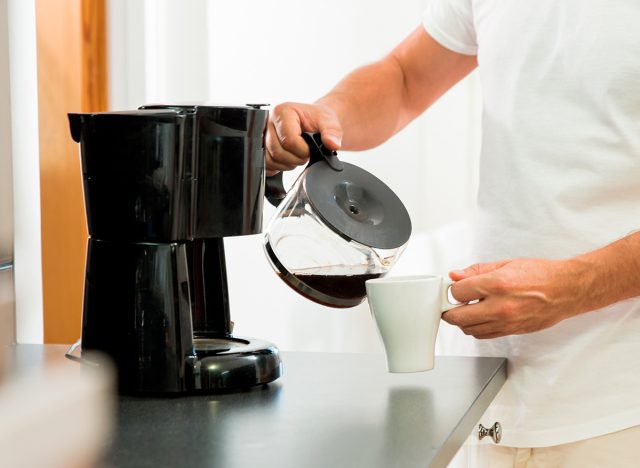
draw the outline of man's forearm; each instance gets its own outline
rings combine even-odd
[[[427,34],[422,27],[418,28],[387,56],[379,61],[356,70],[343,79],[334,89],[316,102],[328,106],[336,112],[344,133],[341,147],[346,150],[362,150],[377,146],[388,139],[426,109],[452,86],[474,69],[477,65],[476,57],[458,54],[443,47]]]
[[[576,257],[568,261],[580,282],[581,289],[580,307],[581,311],[594,310],[633,297],[640,296],[640,232],[635,232],[602,248]]]
[[[332,90],[316,102],[331,107],[337,114],[344,132],[342,148],[346,150],[362,150],[377,146],[385,141],[399,130],[407,120],[403,107],[404,82],[402,68],[395,62],[387,58],[355,70],[347,76]]]

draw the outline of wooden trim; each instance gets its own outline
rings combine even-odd
[[[108,87],[106,35],[106,5],[105,0],[82,0],[82,59],[81,63],[82,69],[82,110],[86,112],[105,111],[108,107]]]
[[[44,328],[44,343],[71,343],[80,336],[85,257],[87,237],[78,146],[70,137],[67,113],[103,111],[107,109],[106,13],[105,0],[36,0],[36,15],[38,62],[38,85],[40,154]]]

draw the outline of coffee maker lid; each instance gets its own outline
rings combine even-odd
[[[213,112],[229,115],[234,113],[241,112],[245,113],[248,112],[268,113],[268,109],[262,109],[270,104],[247,104],[242,106],[222,105],[179,104],[152,104],[138,107],[138,111],[171,111],[179,113],[186,113],[205,114]]]
[[[393,249],[403,246],[409,239],[412,229],[410,217],[404,205],[397,195],[385,184],[372,174],[361,168],[342,161],[343,170],[337,171],[327,163],[321,161],[308,167],[304,185],[312,206],[331,228],[343,236],[370,247],[384,249]]]
[[[210,105],[148,105],[140,107],[141,110],[164,110],[173,111],[185,115],[192,115],[202,125],[218,136],[263,139],[264,125],[268,116],[268,110],[260,108],[268,104],[248,104],[244,106]]]
[[[151,121],[166,122],[178,121],[191,116],[205,124],[219,125],[215,128],[218,135],[257,138],[262,138],[264,125],[260,122],[266,121],[269,110],[261,108],[269,104],[248,104],[243,106],[172,104],[156,104],[142,106],[135,110],[116,111],[87,113],[69,113],[72,137],[76,142],[80,142],[83,124],[98,120],[103,122],[107,120],[116,125],[125,125],[130,122],[138,121],[153,122]]]

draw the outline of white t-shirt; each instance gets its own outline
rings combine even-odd
[[[483,93],[483,137],[475,250],[477,262],[521,257],[566,258],[601,247],[640,228],[640,0],[432,0],[424,15],[424,28],[435,40],[453,51],[477,56]],[[523,447],[549,446],[589,438],[640,424],[640,300],[633,299],[563,321],[548,330],[492,340],[476,340],[479,355],[506,356],[509,360],[509,378],[483,421],[503,423],[503,445]]]

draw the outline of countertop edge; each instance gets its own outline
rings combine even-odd
[[[445,443],[432,462],[430,468],[446,468],[458,451],[462,448],[474,427],[479,423],[482,416],[506,381],[507,377],[507,358],[500,358],[503,360],[501,365],[493,374],[472,405],[448,437]],[[492,425],[494,421],[486,422]]]

